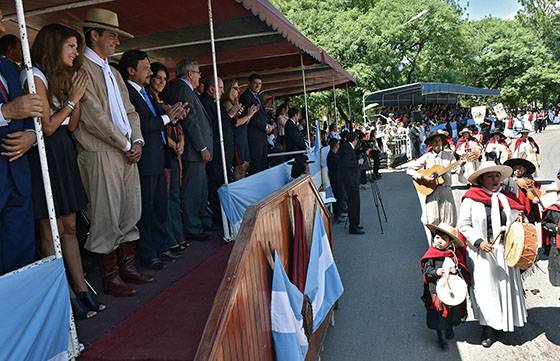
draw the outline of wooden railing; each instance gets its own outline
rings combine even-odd
[[[218,290],[195,357],[195,361],[274,361],[274,353],[271,332],[270,306],[272,270],[267,257],[270,252],[270,243],[279,254],[287,273],[291,269],[290,258],[293,241],[292,205],[291,196],[296,194],[301,202],[309,243],[311,239],[314,214],[316,207],[320,208],[329,237],[332,244],[332,232],[329,220],[329,214],[322,203],[318,192],[309,176],[299,178],[254,206],[247,208],[222,281]],[[330,314],[322,325],[312,336],[306,361],[312,361],[317,359],[330,319]]]

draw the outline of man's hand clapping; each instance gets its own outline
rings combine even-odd
[[[185,106],[186,105],[181,102],[179,102],[168,108],[167,107],[166,112],[172,122],[175,122],[186,117],[187,111],[185,110]]]

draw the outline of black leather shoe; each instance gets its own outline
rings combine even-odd
[[[181,246],[180,244],[176,244],[175,246],[170,247],[169,251],[173,252],[174,253],[181,253],[181,254],[185,251],[186,247]]]
[[[168,268],[168,266],[158,258],[156,258],[146,261],[142,261],[142,265],[146,268],[153,270],[163,270]]]
[[[89,310],[84,306],[83,306],[77,298],[70,298],[71,302],[71,304],[74,316],[77,320],[82,320],[89,319],[96,316],[97,312],[90,310]]]
[[[446,339],[451,340],[449,339],[453,339],[455,335],[454,336],[454,332],[452,328],[450,328],[446,330]]]
[[[355,227],[357,229],[362,230],[365,228],[363,226],[359,225]]]
[[[175,253],[170,250],[169,250],[165,252],[163,252],[160,256],[160,260],[165,261],[174,261],[177,259],[184,258],[184,256],[183,255],[179,253]]]
[[[366,233],[363,230],[355,228],[356,229],[350,229],[349,232],[351,234],[362,235]]]
[[[78,298],[80,302],[90,310],[93,311],[100,312],[104,311],[107,307],[105,304],[98,302],[96,298],[91,291],[87,291],[89,292],[79,292],[78,294]]]
[[[486,348],[487,348],[491,347],[494,342],[495,342],[493,329],[488,326],[483,326],[483,328],[481,338],[481,345]]]
[[[191,245],[190,243],[186,241],[181,241],[183,242],[179,242],[179,244],[181,247],[181,248],[185,249],[190,247]]]

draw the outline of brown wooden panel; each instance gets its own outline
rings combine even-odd
[[[244,360],[273,361],[273,349],[271,332],[270,303],[272,272],[268,261],[269,243],[276,249],[287,272],[290,274],[293,237],[291,214],[291,195],[297,195],[302,205],[309,243],[312,236],[313,218],[316,207],[320,208],[331,243],[331,228],[328,212],[320,200],[319,194],[309,176],[299,178],[254,206],[247,208],[236,242],[233,249],[222,281],[219,288],[194,361],[224,360],[231,361]],[[307,360],[316,360],[328,326],[328,318],[311,339]]]

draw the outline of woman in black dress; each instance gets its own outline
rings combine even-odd
[[[84,276],[78,241],[76,235],[76,213],[85,207],[86,199],[76,160],[74,143],[70,134],[77,128],[80,117],[80,101],[84,95],[89,79],[87,74],[81,67],[82,38],[78,32],[65,26],[57,24],[51,24],[42,28],[36,36],[31,52],[31,56],[35,64],[33,71],[37,92],[43,102],[42,128],[44,132],[48,166],[63,255],[72,287],[70,287],[71,299],[75,315],[78,319],[91,318],[105,309],[105,305],[97,302],[94,296],[88,289]],[[40,250],[43,256],[54,255],[52,234],[50,226],[38,152],[36,148],[30,152],[29,158],[31,166],[34,214],[39,226],[40,236]],[[22,84],[26,87],[27,79],[25,70],[21,75]]]
[[[234,128],[234,180],[238,180],[245,177],[249,168],[250,155],[247,134],[247,124],[255,113],[258,111],[258,107],[254,105],[245,111],[239,101],[240,89],[239,82],[233,79],[226,82],[224,89],[225,89],[222,99],[222,104],[233,124]]]

